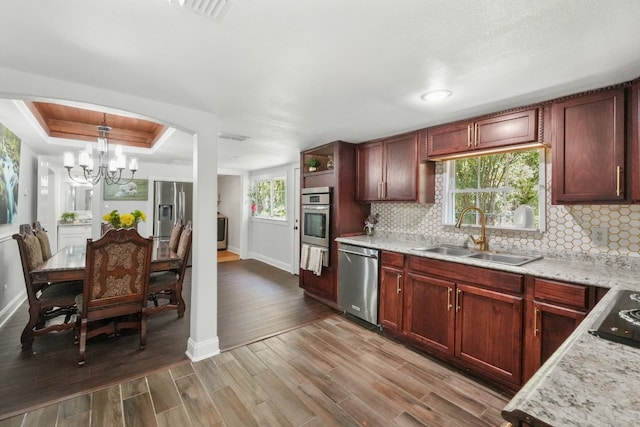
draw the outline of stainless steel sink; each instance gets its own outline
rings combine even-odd
[[[473,252],[464,248],[452,246],[446,246],[441,246],[421,248],[415,248],[414,250],[425,252],[435,253],[444,255],[457,256],[464,256],[468,255]]]
[[[416,251],[432,253],[457,257],[463,257],[470,258],[515,266],[519,266],[535,260],[541,259],[541,256],[527,256],[513,255],[501,253],[485,252],[479,252],[461,247],[448,245],[441,245],[437,246],[413,248],[412,250]]]
[[[494,253],[480,252],[481,253],[476,253],[466,256],[469,258],[479,259],[494,262],[511,265],[518,266],[523,265],[529,262],[540,259],[543,257],[510,255]]]

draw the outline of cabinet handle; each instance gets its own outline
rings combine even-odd
[[[534,308],[534,323],[533,327],[534,331],[534,337],[537,337],[538,335],[539,330],[538,329],[538,318],[539,310],[538,308]]]
[[[621,167],[622,166],[617,166],[616,171],[616,196],[620,196],[621,192],[620,185]]]
[[[471,129],[472,125],[468,125],[468,137],[467,146],[470,147],[471,147]]]
[[[381,199],[382,197],[381,190],[381,186],[382,182],[379,182],[377,188],[377,195],[378,199]]]
[[[382,198],[383,200],[386,199],[386,183],[384,180],[382,183],[381,189],[382,187]]]
[[[451,300],[452,288],[448,288],[447,303],[447,311],[450,311],[453,306],[452,307]]]
[[[398,295],[401,291],[400,283],[402,276],[402,274],[397,274],[397,287],[396,292]]]
[[[456,312],[458,312],[461,308],[461,295],[462,291],[459,289],[457,289],[456,294]]]
[[[474,144],[477,148],[478,144],[478,125],[479,124],[475,123],[474,138]]]

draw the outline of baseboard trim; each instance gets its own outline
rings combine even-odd
[[[27,298],[26,291],[23,291],[11,300],[0,312],[0,327],[4,326],[4,325],[13,315],[19,308]]]
[[[219,344],[219,340],[217,336],[214,338],[210,339],[203,342],[198,342],[194,341],[190,336],[187,344],[187,349],[186,354],[192,362],[197,362],[216,355],[220,354]]]
[[[291,273],[291,265],[271,258],[262,255],[254,252],[251,252],[248,254],[249,258],[258,260],[272,266]]]

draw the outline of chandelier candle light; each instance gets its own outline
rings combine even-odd
[[[75,162],[73,153],[69,152],[64,153],[64,166],[68,171],[70,177],[73,181],[84,184],[89,183],[95,186],[103,177],[106,184],[125,184],[132,181],[135,173],[138,169],[138,159],[132,156],[129,163],[129,169],[132,176],[128,179],[122,179],[122,173],[125,168],[126,162],[126,158],[121,145],[116,145],[114,151],[115,157],[110,158],[109,147],[109,134],[112,128],[107,125],[106,120],[106,113],[104,113],[103,123],[98,125],[97,152],[97,161],[95,164],[92,152],[92,148],[89,143],[86,149],[79,153],[78,163],[83,170],[84,182],[73,177],[70,171],[74,168]]]

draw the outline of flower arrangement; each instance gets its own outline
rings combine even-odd
[[[374,228],[377,223],[378,223],[379,219],[379,214],[369,214],[364,221],[364,229],[367,235],[373,235],[374,233]]]
[[[146,221],[146,215],[143,211],[135,210],[130,213],[119,214],[118,210],[114,210],[109,213],[105,214],[102,219],[107,222],[111,224],[115,229],[124,228],[128,228],[132,227],[142,221]]]

